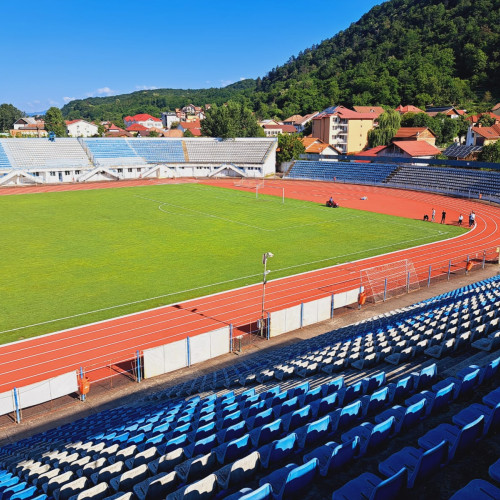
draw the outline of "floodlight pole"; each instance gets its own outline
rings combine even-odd
[[[265,314],[265,288],[267,281],[267,275],[270,271],[267,270],[267,259],[275,256],[271,252],[267,252],[263,254],[262,260],[264,267],[263,276],[262,299],[261,315],[260,326],[260,334],[261,338],[264,334]]]

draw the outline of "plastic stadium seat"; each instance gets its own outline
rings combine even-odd
[[[334,412],[330,414],[331,420],[331,429],[333,433],[338,429],[342,429],[348,427],[358,420],[361,415],[361,401],[358,400],[340,409],[335,410]]]
[[[344,406],[350,403],[364,394],[364,386],[361,380],[356,383],[348,386],[338,391],[339,397],[339,404]]]
[[[215,471],[219,466],[215,452],[212,452],[203,456],[190,459],[179,464],[174,468],[184,483],[188,484],[205,476]]]
[[[225,429],[220,430],[217,434],[217,439],[220,444],[237,439],[241,437],[247,433],[247,429],[246,426],[245,421],[241,421]]]
[[[301,405],[304,406],[313,402],[316,401],[322,397],[323,387],[321,386],[317,386],[317,387],[306,392],[301,399],[300,402]]]
[[[211,474],[196,482],[186,486],[170,494],[165,498],[168,500],[179,500],[185,498],[201,500],[210,500],[218,493],[218,484],[216,474]]]
[[[359,457],[363,455],[372,449],[379,446],[389,439],[395,428],[395,417],[390,417],[376,425],[366,422],[341,435],[342,442],[350,442],[357,435],[360,439]]]
[[[23,490],[15,492],[10,496],[10,500],[30,500],[37,496],[37,490],[36,486],[28,486],[23,489]]]
[[[293,454],[298,446],[298,439],[296,433],[291,433],[283,438],[275,441],[259,449],[261,463],[264,468],[268,468]]]
[[[420,372],[412,373],[414,380],[414,391],[419,391],[430,385],[437,377],[437,366],[434,362],[433,364],[427,367],[423,368]]]
[[[425,417],[427,400],[423,398],[419,401],[406,407],[397,405],[375,416],[375,421],[379,423],[392,416],[396,420],[395,424],[394,435],[415,425]]]
[[[447,462],[448,452],[448,443],[444,440],[434,447],[428,450],[424,450],[411,447],[406,447],[395,453],[379,464],[379,469],[380,473],[387,477],[392,476],[399,471],[401,467],[405,467],[408,471],[408,488],[413,488],[415,484],[426,478],[437,471]]]
[[[498,387],[498,388],[492,391],[483,397],[482,401],[487,405],[493,408],[494,407],[499,403],[500,403],[500,387]]]
[[[251,480],[260,468],[260,456],[258,452],[254,451],[245,457],[234,462],[218,470],[216,473],[218,480],[220,490],[231,490]]]
[[[308,454],[304,455],[304,462],[306,462],[313,458],[317,458],[319,462],[319,472],[321,476],[326,477],[331,473],[341,468],[346,464],[353,460],[354,457],[358,455],[360,440],[358,436],[355,436],[353,440],[340,444],[331,442],[317,448]]]
[[[259,485],[270,484],[273,492],[273,498],[277,499],[288,498],[293,494],[295,496],[306,488],[314,479],[318,471],[318,460],[314,458],[300,466],[294,464],[290,464],[276,471],[260,480]]]
[[[389,392],[389,397],[390,401],[397,401],[406,397],[412,393],[414,384],[414,378],[410,375],[407,376],[402,378],[397,381],[398,382],[388,384]]]
[[[310,446],[327,436],[329,432],[330,422],[330,418],[327,414],[327,416],[315,421],[295,430],[298,438],[298,442],[299,450]]]
[[[275,415],[277,417],[281,415],[285,415],[298,409],[302,407],[302,406],[298,397],[295,396],[291,398],[284,401],[281,405],[277,406],[273,406]]]
[[[228,496],[225,500],[270,500],[273,498],[271,485],[268,483],[266,483],[261,486],[255,490],[253,490],[250,488],[243,488],[238,492],[234,494]]]
[[[251,445],[250,435],[246,434],[240,438],[227,443],[225,443],[214,449],[217,455],[217,458],[220,464],[223,465],[232,462],[237,459],[240,458],[250,451],[252,444]]]
[[[91,476],[92,483],[95,485],[101,482],[109,483],[112,478],[121,474],[130,468],[125,468],[125,464],[122,460],[111,465],[106,466],[102,468],[97,472],[93,473]]]
[[[362,411],[363,415],[373,415],[390,402],[389,397],[389,387],[383,387],[372,394],[361,397],[362,407]]]
[[[280,418],[276,420],[250,432],[250,436],[254,447],[259,447],[269,443],[274,440],[279,438],[283,430],[282,422]]]
[[[282,416],[283,426],[286,431],[291,431],[308,423],[312,416],[311,406],[308,405],[304,407],[286,415]]]
[[[329,413],[333,411],[338,408],[338,393],[334,392],[318,400],[311,402],[312,414],[317,417],[320,417]]]
[[[134,485],[133,490],[138,500],[155,500],[159,498],[165,498],[166,495],[176,490],[180,486],[181,482],[176,470],[168,473],[161,473],[155,476],[148,478],[141,482]]]
[[[433,412],[438,411],[442,408],[448,405],[453,398],[455,383],[448,381],[445,385],[435,392],[426,390],[416,394],[409,398],[404,402],[408,405],[412,405],[424,399],[426,400],[426,415],[429,415]]]
[[[407,469],[403,467],[394,475],[384,480],[371,473],[364,473],[347,483],[342,487],[334,492],[332,496],[332,500],[392,500],[398,498],[401,492],[405,488],[407,481]]]
[[[475,479],[470,482],[464,487],[451,496],[449,500],[498,500],[500,497],[500,489],[487,481],[480,479]]]
[[[43,491],[50,496],[54,491],[62,486],[62,485],[75,479],[75,474],[69,470],[68,472],[60,474],[52,478],[42,486]]]
[[[342,376],[338,377],[333,380],[326,383],[321,386],[322,388],[323,396],[326,396],[333,393],[334,392],[336,392],[344,387],[344,378],[345,377]]]
[[[107,483],[100,483],[92,487],[84,490],[69,498],[69,500],[82,500],[86,499],[97,500],[101,500],[107,497],[112,494],[112,491]]]
[[[64,484],[58,489],[53,492],[53,496],[54,496],[56,500],[69,500],[70,497],[75,495],[84,490],[93,486],[89,479],[85,477],[81,477],[70,482]]]
[[[134,485],[146,479],[149,474],[148,466],[145,464],[125,472],[118,476],[110,480],[110,484],[114,491],[130,491]]]
[[[472,446],[478,440],[482,433],[484,422],[484,416],[482,415],[474,421],[462,427],[457,427],[450,424],[441,424],[428,432],[418,440],[418,445],[427,450],[433,448],[443,440],[447,441],[449,445],[449,449],[448,460],[452,460],[456,454]]]
[[[500,483],[500,459],[493,464],[489,467],[489,473],[490,477],[499,483]]]
[[[460,426],[466,425],[476,420],[479,416],[484,415],[485,419],[483,435],[487,435],[490,429],[497,429],[500,425],[500,402],[493,409],[488,406],[479,404],[473,404],[458,413],[452,417],[453,423]]]
[[[185,461],[187,457],[185,453],[184,448],[178,448],[170,452],[149,463],[148,466],[153,476],[161,472],[169,472],[177,465]]]

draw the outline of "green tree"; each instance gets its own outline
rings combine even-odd
[[[148,137],[156,138],[159,137],[159,133],[155,130],[151,130],[149,133]]]
[[[65,123],[60,109],[56,107],[52,107],[47,110],[45,117],[45,129],[49,132],[54,132],[57,137],[67,137],[67,131]]]
[[[489,127],[495,124],[495,119],[493,118],[489,115],[483,114],[478,121],[478,126]]]
[[[21,111],[11,104],[4,103],[0,105],[0,131],[4,132],[9,130],[13,128],[13,123],[20,118],[26,115]]]
[[[500,140],[498,140],[494,143],[489,145],[484,146],[482,150],[478,156],[478,160],[483,162],[500,163]]]
[[[184,131],[183,136],[183,137],[190,138],[194,137],[194,134],[188,129]]]
[[[276,154],[276,159],[278,164],[290,161],[294,159],[298,159],[305,151],[305,147],[299,137],[295,135],[281,134],[278,137],[278,150]]]
[[[225,138],[248,137],[262,137],[266,135],[258,124],[256,119],[252,112],[241,103],[230,102],[226,105],[221,107],[214,106],[206,112],[206,117],[201,123],[201,131],[204,136]]]
[[[106,131],[105,127],[101,124],[100,123],[96,126],[98,126],[98,130],[97,134],[99,137],[103,137]]]
[[[388,110],[378,117],[378,127],[369,131],[368,136],[368,141],[369,147],[374,147],[382,145],[389,145],[393,137],[395,136],[401,125],[401,117],[400,113],[394,110]]]

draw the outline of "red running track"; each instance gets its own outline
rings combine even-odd
[[[261,285],[255,285],[173,305],[166,306],[9,344],[0,346],[0,392],[38,382],[82,367],[104,367],[113,362],[132,359],[137,351],[168,343],[218,328],[231,323],[237,329],[256,321],[261,315]],[[424,193],[377,187],[304,181],[266,181],[265,186],[258,189],[260,193],[282,195],[275,188],[284,186],[286,197],[313,201],[322,203],[331,196],[342,206],[375,212],[420,219],[434,207],[439,218],[442,210],[446,210],[449,223],[457,221],[459,213],[464,213],[465,223],[471,210],[476,211],[476,227],[457,238],[297,275],[268,282],[266,289],[266,311],[278,310],[303,302],[359,287],[361,270],[374,266],[410,258],[417,269],[426,269],[429,264],[482,251],[500,244],[498,229],[500,222],[500,208],[471,201]],[[117,187],[116,183],[107,184],[5,189],[2,194],[15,194],[63,190]],[[234,180],[210,180],[204,183],[235,189]],[[118,186],[132,186],[165,183],[165,181],[120,182]]]

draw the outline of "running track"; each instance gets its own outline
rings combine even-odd
[[[38,382],[82,367],[104,367],[114,362],[132,359],[137,351],[153,347],[205,332],[232,323],[236,331],[260,317],[262,285],[254,285],[248,287],[112,319],[10,344],[0,346],[0,393],[19,387]],[[355,185],[302,181],[266,181],[265,186],[258,189],[260,193],[281,195],[281,191],[275,188],[285,186],[285,197],[307,200],[322,203],[331,196],[342,206],[418,219],[435,207],[438,220],[443,209],[447,211],[447,221],[454,222],[462,211],[466,223],[471,209],[476,211],[476,227],[458,238],[379,256],[268,282],[266,289],[266,310],[273,311],[311,300],[358,287],[361,270],[383,264],[411,258],[416,269],[424,269],[421,280],[426,278],[429,264],[477,253],[482,255],[483,249],[499,246],[500,208],[470,201],[417,192]],[[117,183],[13,188],[5,189],[0,194],[21,194],[74,189],[88,189],[150,185],[167,182],[163,181],[134,181]],[[210,180],[203,183],[235,189],[234,180]],[[367,196],[367,200],[361,201],[361,196]]]

